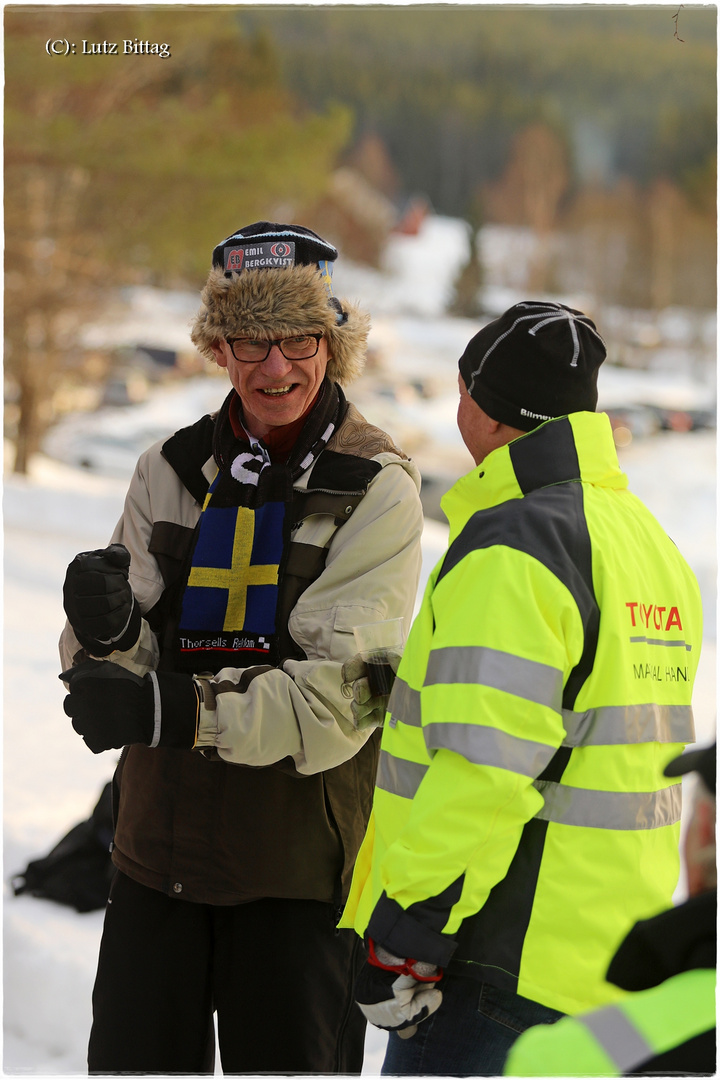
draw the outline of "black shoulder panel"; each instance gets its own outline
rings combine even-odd
[[[551,485],[580,479],[580,467],[571,424],[566,417],[555,422],[509,444],[509,453],[518,483],[524,494]]]
[[[322,490],[342,492],[365,492],[371,481],[383,466],[376,461],[326,449],[320,455],[312,470],[308,483],[308,490]]]
[[[582,685],[593,667],[599,626],[599,610],[593,588],[591,543],[583,508],[583,489],[581,483],[560,483],[530,493],[521,499],[511,499],[495,507],[479,511],[472,517],[447,552],[438,579],[438,583],[472,551],[497,545],[514,548],[539,561],[567,587],[577,604],[584,628],[585,640],[583,656],[568,680],[563,699],[563,706],[571,709]]]
[[[179,430],[163,444],[162,453],[187,489],[199,503],[203,503],[209,484],[202,471],[202,467],[212,455],[212,446],[215,421],[209,414],[204,416],[194,424]]]

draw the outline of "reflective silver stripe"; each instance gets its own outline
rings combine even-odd
[[[494,766],[531,777],[537,777],[549,763],[555,752],[555,747],[513,736],[495,728],[464,723],[432,723],[425,726],[423,733],[428,750],[432,752],[442,748],[453,750],[474,764]]]
[[[544,664],[486,647],[472,646],[438,648],[430,653],[424,686],[440,684],[477,684],[494,688],[554,709],[560,713],[563,688],[563,672]]]
[[[535,815],[538,819],[565,825],[613,830],[636,830],[658,828],[680,822],[682,784],[676,784],[656,792],[645,793],[611,792],[575,788],[548,781],[535,781],[533,785],[543,797],[544,807]],[[429,766],[393,756],[381,749],[376,785],[387,792],[409,799],[413,798]]]
[[[148,673],[153,686],[154,700],[153,725],[153,734],[150,747],[154,748],[158,746],[161,734],[161,698],[158,679],[155,671],[153,669]]]
[[[682,647],[688,652],[692,651],[692,645],[682,640],[670,640],[654,639],[642,636],[630,637],[630,643],[644,643],[655,646],[674,647]]]
[[[655,1050],[617,1006],[609,1006],[575,1018],[587,1028],[617,1067],[619,1074],[625,1074],[656,1054]]]
[[[691,706],[672,706],[653,704],[642,704],[629,706],[604,707],[583,712],[562,711],[563,722],[567,735],[564,746],[614,745],[633,744],[649,742],[690,743],[695,741],[693,712]]]
[[[390,725],[394,727],[398,721],[407,725],[421,727],[421,715],[420,692],[412,689],[403,679],[396,678],[393,687],[388,706],[388,710],[391,714]]]
[[[615,830],[633,830],[652,829],[674,824],[680,820],[681,806],[681,783],[658,791],[645,793],[600,791],[576,788],[548,781],[538,781],[533,784],[544,799],[544,806],[535,816],[540,819],[555,823],[582,827]]]
[[[409,799],[413,798],[429,766],[412,762],[394,756],[381,749],[376,780],[376,786],[390,793]]]

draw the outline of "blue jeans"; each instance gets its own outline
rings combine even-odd
[[[502,1075],[505,1059],[513,1043],[527,1028],[537,1024],[556,1022],[563,1014],[526,998],[469,977],[446,975],[442,981],[443,1000],[439,1009],[419,1026],[414,1037],[404,1040],[390,1032],[382,1075],[497,1076]]]

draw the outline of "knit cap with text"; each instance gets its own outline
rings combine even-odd
[[[470,396],[491,419],[524,431],[530,431],[547,420],[578,411],[595,411],[597,403],[597,371],[606,357],[606,347],[592,320],[581,312],[554,302],[524,301],[515,305],[480,330],[469,342],[459,362],[460,371]]]
[[[352,303],[334,296],[332,274],[338,252],[335,246],[304,226],[261,221],[236,230],[214,247],[212,265],[202,296],[202,306],[193,323],[190,336],[201,354],[213,359],[212,347],[222,340],[245,337],[263,340],[283,338],[299,333],[324,333],[328,346],[327,376],[332,381],[345,385],[361,374],[365,361],[370,320],[368,314]]]

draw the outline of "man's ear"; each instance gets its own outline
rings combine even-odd
[[[228,364],[228,361],[221,343],[216,342],[210,346],[213,355],[218,366],[222,368],[227,368]]]

